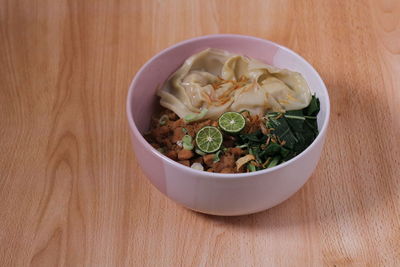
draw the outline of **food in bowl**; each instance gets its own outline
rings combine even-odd
[[[289,160],[303,151],[311,144],[318,134],[317,115],[320,108],[318,98],[312,94],[306,81],[300,73],[271,66],[257,60],[225,51],[209,48],[189,57],[177,71],[173,73],[157,93],[160,98],[161,110],[153,116],[150,131],[145,134],[146,140],[161,153],[182,164],[195,169],[219,173],[235,173],[252,172],[273,167]]]
[[[178,43],[160,52],[146,62],[137,73],[130,84],[126,108],[133,148],[136,155],[137,162],[145,176],[161,193],[182,206],[197,211],[209,214],[225,216],[232,216],[250,214],[271,208],[286,200],[301,188],[311,176],[319,161],[328,129],[330,114],[330,107],[329,94],[323,81],[318,73],[311,64],[292,50],[270,41],[250,36],[226,34],[219,34],[198,37]],[[271,65],[296,71],[302,74],[313,93],[317,96],[321,104],[317,119],[319,132],[314,141],[301,153],[290,160],[275,167],[253,172],[225,174],[196,170],[185,166],[159,152],[144,138],[144,134],[150,130],[151,119],[149,114],[159,114],[157,110],[160,106],[157,96],[157,89],[164,84],[186,59],[199,52],[210,47],[216,48],[259,59]],[[134,179],[143,179],[135,170]]]

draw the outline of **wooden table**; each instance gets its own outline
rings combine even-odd
[[[387,1],[297,1],[155,1],[82,1],[78,0],[34,1],[1,0],[0,15],[0,266],[306,266],[384,266],[400,266],[400,4],[399,0]],[[288,201],[265,212],[248,216],[224,218],[197,214],[178,205],[166,198],[151,185],[138,166],[131,148],[125,111],[126,94],[130,81],[142,64],[159,51],[181,40],[213,33],[234,33],[251,35],[271,40],[293,49],[314,65],[325,81],[331,97],[332,110],[330,127],[325,149],[318,166],[308,183]]]

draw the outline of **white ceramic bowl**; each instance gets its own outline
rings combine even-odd
[[[323,147],[328,125],[330,110],[329,96],[324,83],[314,68],[303,58],[291,50],[270,41],[248,36],[217,34],[191,39],[177,44],[159,53],[149,60],[138,72],[130,85],[127,102],[127,113],[134,150],[138,161],[143,171],[156,188],[171,199],[190,209],[204,213],[228,216],[250,214],[271,208],[287,199],[302,187],[311,175],[317,164]],[[306,79],[311,89],[320,100],[321,110],[318,116],[319,134],[312,144],[303,152],[289,161],[272,168],[249,173],[235,174],[219,174],[200,171],[181,165],[158,152],[141,135],[148,130],[151,116],[159,100],[155,93],[157,88],[162,85],[175,70],[190,56],[208,47],[221,49],[255,58],[280,68],[285,68],[300,72]]]

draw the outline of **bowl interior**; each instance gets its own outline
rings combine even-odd
[[[148,61],[140,70],[137,74],[131,85],[128,101],[128,116],[132,115],[133,121],[141,134],[148,130],[151,116],[158,106],[159,99],[156,95],[156,92],[175,70],[179,68],[186,58],[198,52],[207,48],[216,48],[226,50],[230,52],[245,55],[249,57],[257,59],[274,66],[299,72],[304,76],[308,83],[312,92],[314,92],[321,102],[321,110],[318,116],[318,124],[320,132],[327,122],[329,114],[329,99],[325,85],[318,74],[308,62],[294,52],[286,48],[269,41],[253,37],[237,35],[212,35],[193,39],[179,43],[161,52]]]

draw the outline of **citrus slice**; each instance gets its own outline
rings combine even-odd
[[[237,112],[225,112],[225,113],[221,115],[218,122],[221,129],[228,133],[237,133],[241,131],[245,126],[245,120],[244,116]]]
[[[223,141],[223,137],[221,132],[218,128],[211,126],[205,126],[198,131],[195,138],[197,146],[200,150],[207,153],[211,153],[215,152],[220,149],[221,146]]]

